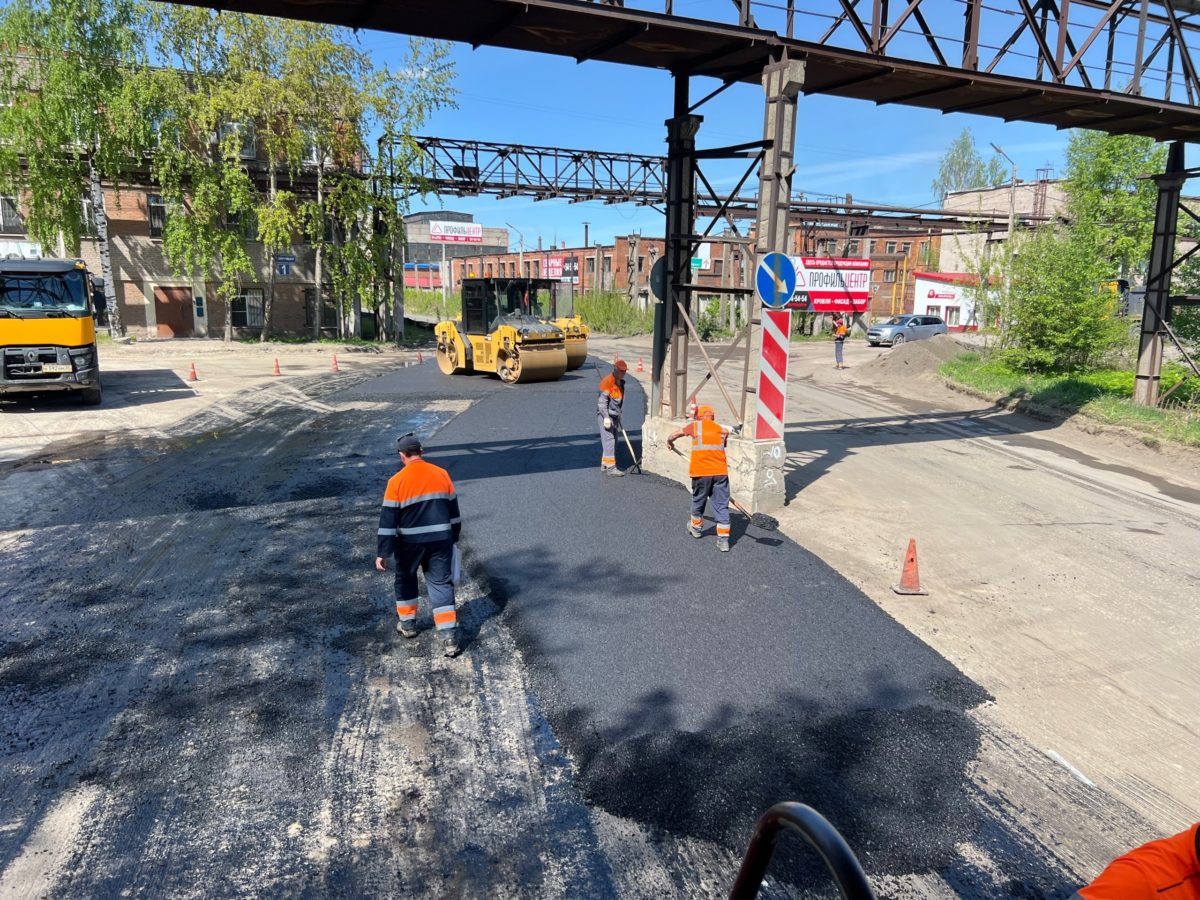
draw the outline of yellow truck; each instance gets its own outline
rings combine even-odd
[[[0,395],[27,392],[69,391],[76,393],[85,405],[97,405],[103,400],[96,340],[91,277],[82,261],[58,259],[0,259]]]

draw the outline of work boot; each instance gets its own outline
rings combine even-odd
[[[400,635],[406,638],[414,638],[419,634],[414,621],[408,621],[402,620],[397,623],[396,630]]]
[[[720,552],[728,552],[730,549],[729,538],[726,536],[719,536],[717,539],[717,546]]]
[[[459,655],[461,650],[456,630],[449,630],[443,640],[442,645],[443,651],[443,655],[448,658],[453,658]]]
[[[625,475],[625,472],[614,466],[610,467],[605,467],[603,470],[605,475],[608,476],[621,477]]]
[[[689,521],[687,525],[687,533],[694,538],[702,538],[702,532],[700,527],[696,526]]]

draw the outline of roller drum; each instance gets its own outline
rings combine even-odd
[[[544,381],[552,381],[562,377],[567,369],[568,361],[567,352],[562,344],[554,344],[549,346],[539,347],[535,345],[520,345],[510,350],[501,350],[497,355],[497,373],[501,380],[510,385]]]
[[[567,360],[566,371],[570,371],[580,368],[586,360],[588,351],[586,338],[582,338],[577,340],[568,340],[565,345]]]

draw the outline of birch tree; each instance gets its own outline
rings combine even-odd
[[[142,82],[136,75],[147,66],[142,41],[147,19],[144,6],[132,0],[14,0],[0,11],[0,89],[9,103],[0,107],[0,185],[22,197],[28,233],[45,248],[62,246],[69,253],[77,256],[85,227],[83,199],[89,197],[96,230],[110,333],[119,337],[125,330],[115,291],[111,244],[103,190],[106,184],[118,189],[132,180],[143,165],[148,143]]]

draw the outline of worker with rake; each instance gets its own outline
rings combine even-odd
[[[676,453],[674,442],[686,436],[692,439],[689,467],[689,475],[692,481],[692,495],[691,514],[687,527],[688,534],[695,538],[702,538],[703,515],[707,503],[711,501],[716,525],[717,547],[722,552],[729,552],[730,522],[730,492],[726,446],[731,429],[716,422],[714,409],[706,404],[695,408],[695,419],[671,435],[667,440],[667,447]]]

